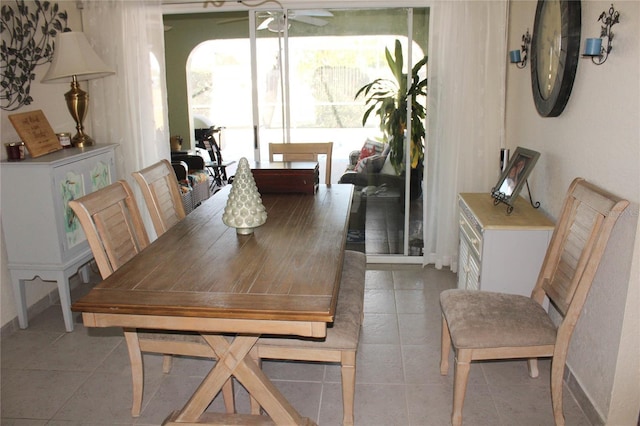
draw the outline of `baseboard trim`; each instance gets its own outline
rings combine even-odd
[[[570,391],[592,426],[605,426],[605,422],[602,417],[589,398],[576,378],[567,366],[565,366],[564,375],[564,380],[567,386]]]

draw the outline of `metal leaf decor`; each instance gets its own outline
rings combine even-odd
[[[34,67],[51,61],[53,56],[55,35],[59,32],[68,31],[66,11],[59,11],[59,4],[46,1],[35,0],[30,6],[26,5],[24,0],[15,0],[15,9],[3,2],[0,11],[0,63],[1,81],[0,108],[9,111],[14,111],[25,105],[29,105],[33,100],[30,91],[31,82],[35,79]]]

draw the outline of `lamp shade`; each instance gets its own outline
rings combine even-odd
[[[52,62],[42,81],[44,83],[54,83],[67,82],[71,81],[71,77],[76,76],[78,81],[88,80],[105,77],[114,73],[98,56],[92,48],[83,32],[63,32],[56,35],[55,48]]]

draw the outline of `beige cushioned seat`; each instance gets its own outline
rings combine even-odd
[[[458,348],[488,348],[502,346],[525,346],[554,345],[556,338],[556,327],[550,319],[548,315],[541,305],[529,297],[519,295],[470,290],[460,290],[454,289],[441,292],[440,301],[454,346]]]

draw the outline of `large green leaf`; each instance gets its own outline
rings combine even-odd
[[[380,122],[379,128],[390,145],[390,160],[397,174],[401,174],[404,170],[404,151],[407,103],[411,102],[412,110],[410,136],[411,146],[410,151],[412,168],[422,167],[424,155],[423,141],[425,136],[424,121],[427,112],[425,106],[419,102],[427,95],[427,78],[421,79],[419,74],[422,69],[426,67],[428,60],[426,56],[416,63],[412,68],[410,78],[402,72],[404,61],[401,42],[395,39],[394,51],[393,56],[387,47],[385,50],[385,57],[390,70],[396,81],[379,78],[364,86],[357,91],[355,97],[364,96],[367,108],[363,116],[362,124],[365,125],[371,113],[375,112]]]

